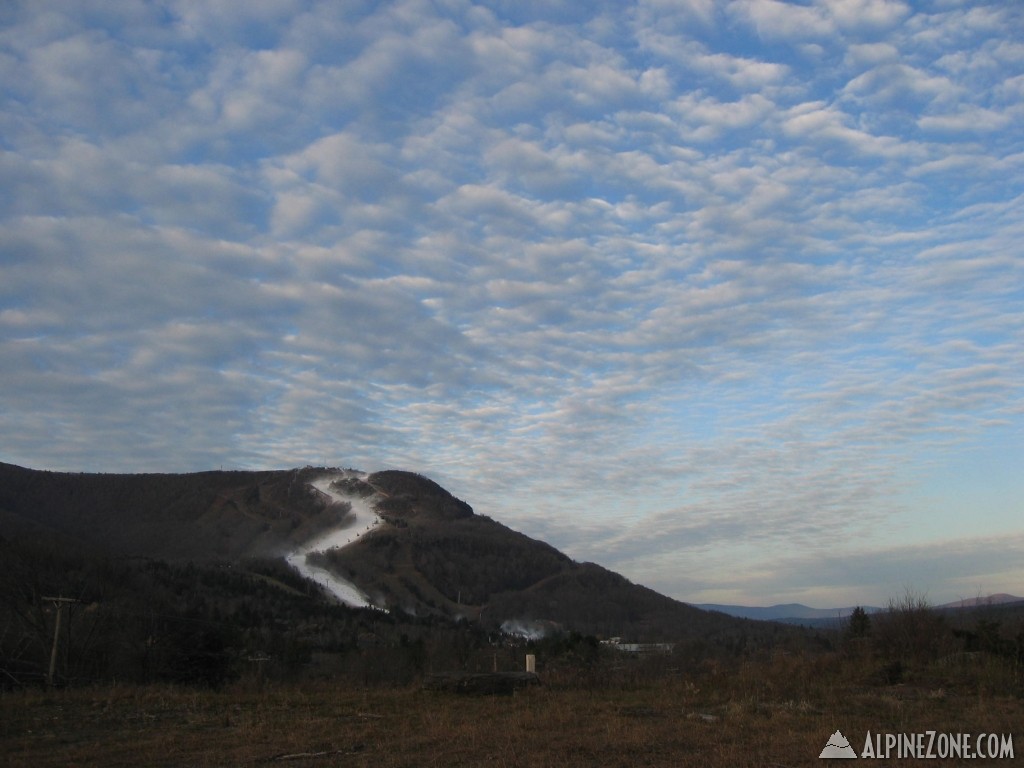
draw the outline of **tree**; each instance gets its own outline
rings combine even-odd
[[[850,615],[847,630],[849,638],[863,638],[870,634],[871,630],[871,621],[869,616],[863,607],[857,606]]]
[[[940,644],[946,633],[944,618],[934,611],[925,597],[908,589],[901,599],[890,599],[887,612],[876,616],[873,634],[875,647],[883,656],[892,660],[907,661],[927,661],[935,658],[940,649]]]

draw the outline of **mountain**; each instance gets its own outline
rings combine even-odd
[[[969,609],[978,607],[993,606],[999,606],[1008,604],[1024,602],[1024,598],[1004,593],[999,593],[990,595],[958,600],[936,606],[939,609]]]
[[[280,563],[257,574],[263,581],[294,591],[296,573],[285,564],[301,557],[312,569],[354,586],[375,606],[412,617],[468,622],[494,630],[510,622],[545,627],[559,627],[588,635],[621,636],[638,642],[764,633],[762,629],[740,619],[700,610],[657,593],[593,563],[578,563],[546,543],[532,539],[480,514],[429,479],[411,472],[387,471],[370,474],[314,467],[278,471],[171,474],[82,474],[40,471],[0,463],[0,538],[9,542],[55,540],[104,556],[141,557],[173,563],[216,563],[242,566],[253,557]],[[347,492],[352,500],[371,497],[377,517],[369,531],[342,547],[313,552],[307,544],[351,522],[353,504],[340,501]]]
[[[695,607],[732,616],[762,621],[769,621],[823,628],[831,626],[838,620],[847,618],[854,610],[853,606],[847,607],[819,609],[796,603],[759,607],[713,604],[696,604]],[[954,601],[933,607],[937,610],[946,612],[986,607],[1002,607],[1024,602],[1024,598],[1003,593]],[[868,614],[885,611],[887,609],[873,606],[862,606]]]
[[[764,621],[777,621],[797,623],[803,620],[820,620],[839,619],[847,617],[851,614],[855,607],[818,609],[797,603],[779,604],[767,607],[756,607],[733,605],[705,604],[695,604],[698,608],[722,613],[732,616]],[[884,610],[878,607],[864,606],[865,611],[872,613]]]
[[[39,471],[0,463],[0,531],[60,536],[97,551],[172,560],[237,560],[243,557],[277,554],[341,521],[340,511],[329,506],[309,484],[324,471],[311,468],[263,472],[206,472],[187,474],[92,474]]]

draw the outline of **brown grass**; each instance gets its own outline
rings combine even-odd
[[[770,660],[691,675],[668,673],[660,678],[620,686],[613,678],[575,677],[568,671],[541,673],[545,685],[506,697],[468,697],[407,688],[348,688],[326,682],[261,687],[245,682],[218,692],[162,687],[105,687],[60,691],[22,691],[0,694],[0,753],[10,766],[295,766],[559,766],[791,766],[820,764],[817,757],[834,730],[841,729],[859,754],[866,732],[936,731],[1013,734],[1016,752],[1024,753],[1024,706],[1015,669],[929,669],[896,686],[873,683],[871,664],[830,655],[812,659],[780,655]],[[928,760],[929,765],[954,765],[956,761]]]

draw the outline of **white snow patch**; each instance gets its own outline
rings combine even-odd
[[[307,555],[316,552],[325,552],[347,546],[378,525],[381,521],[374,508],[380,494],[365,496],[340,492],[330,486],[336,480],[354,478],[364,481],[368,475],[350,470],[333,472],[310,483],[314,488],[337,502],[344,502],[351,505],[351,512],[346,516],[344,526],[323,533],[302,545],[286,556],[285,560],[303,576],[319,584],[340,601],[350,606],[377,608],[366,595],[353,584],[328,570],[311,564],[307,560]]]

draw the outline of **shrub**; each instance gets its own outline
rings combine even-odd
[[[944,617],[933,610],[925,597],[908,589],[901,599],[890,599],[887,611],[876,615],[873,628],[874,648],[885,660],[904,662],[927,662],[935,659],[940,653],[944,639],[947,635]]]

